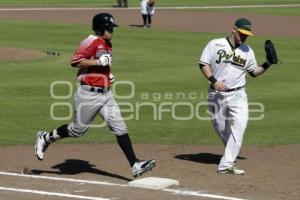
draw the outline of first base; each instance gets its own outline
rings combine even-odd
[[[179,182],[176,180],[163,178],[153,177],[145,177],[147,178],[143,178],[132,181],[128,183],[129,186],[134,187],[150,189],[158,190],[166,188],[172,185],[179,185]]]

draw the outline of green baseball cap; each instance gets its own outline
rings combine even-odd
[[[236,23],[234,24],[236,29],[240,32],[246,35],[252,36],[254,34],[251,31],[251,27],[252,25],[250,21],[248,19],[244,18],[240,18],[234,22]]]

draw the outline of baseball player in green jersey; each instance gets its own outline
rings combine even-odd
[[[211,40],[203,50],[199,60],[199,66],[205,78],[209,80],[210,84],[208,94],[209,109],[212,115],[212,121],[213,127],[220,137],[225,147],[225,152],[219,164],[217,173],[226,173],[238,175],[242,175],[246,172],[235,167],[235,162],[241,148],[244,134],[248,120],[248,104],[247,95],[245,89],[246,81],[245,76],[248,72],[253,78],[262,75],[271,65],[277,63],[277,58],[275,48],[271,49],[276,56],[275,60],[270,56],[270,52],[266,51],[267,55],[267,59],[262,65],[258,65],[253,51],[249,45],[245,44],[248,37],[253,35],[251,31],[252,23],[247,19],[241,18],[235,21],[231,34],[228,37]]]

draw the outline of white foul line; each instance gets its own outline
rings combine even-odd
[[[188,196],[193,196],[204,197],[216,199],[231,200],[245,200],[247,199],[243,199],[231,197],[222,196],[218,195],[208,194],[203,193],[194,191],[181,190],[171,189],[163,189],[163,191],[164,191],[175,194],[179,195]]]
[[[300,4],[279,4],[275,5],[230,5],[224,6],[226,5],[220,6],[186,6],[166,7],[156,7],[156,9],[163,10],[170,10],[191,9],[225,9],[246,8],[275,8],[280,7],[278,8],[285,7],[300,7]],[[38,8],[0,8],[0,11],[59,11],[74,10],[72,11],[81,10],[138,10],[141,8],[139,7],[131,7],[124,9],[124,8],[104,7],[88,7],[84,8],[68,7],[60,8],[62,7],[42,7],[40,8],[36,7]]]
[[[30,193],[42,195],[54,196],[63,197],[73,198],[78,199],[95,200],[112,200],[107,198],[94,197],[86,196],[76,195],[61,193],[50,192],[35,190],[24,189],[16,188],[4,187],[0,187],[0,190],[16,192],[26,193]]]
[[[211,6],[194,6],[176,7],[159,7],[156,9],[227,9],[244,8],[266,8],[289,7],[299,7],[300,5],[300,4],[279,4],[275,5],[233,5]]]
[[[66,178],[53,177],[45,176],[36,175],[20,174],[16,173],[2,172],[0,170],[0,175],[15,176],[24,177],[40,179],[54,180],[59,181],[73,182],[82,183],[92,184],[99,185],[116,186],[124,187],[128,187],[128,185],[126,184],[119,184],[108,182],[95,181],[85,180],[78,179]]]
[[[114,186],[125,187],[129,187],[128,184],[119,184],[108,182],[97,181],[87,180],[77,179],[65,178],[53,177],[36,175],[20,174],[16,173],[4,172],[0,171],[0,175],[8,176],[12,176],[23,177],[41,179],[52,180],[61,181],[72,182],[83,183],[99,185]],[[223,196],[219,195],[207,194],[197,191],[179,190],[177,189],[163,189],[161,190],[172,194],[185,196],[204,197],[215,199],[234,200],[247,200],[245,199],[238,198]],[[35,191],[33,190],[27,190],[12,188],[14,191],[19,190],[19,192],[22,192],[27,191],[29,194],[29,191]],[[42,191],[36,191],[31,193],[42,194],[36,192],[44,192]],[[1,190],[6,190],[4,189],[0,187]],[[100,200],[99,197],[98,199],[94,199],[96,200]],[[89,197],[92,198],[97,198],[95,197]],[[50,195],[53,193],[49,194],[51,193],[47,194]]]

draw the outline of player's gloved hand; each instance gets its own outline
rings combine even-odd
[[[266,59],[269,65],[276,64],[278,63],[278,59],[276,49],[274,45],[271,40],[266,40],[265,43],[264,48],[265,46]]]
[[[220,81],[216,81],[213,85],[214,89],[220,92],[223,92],[227,90],[228,88],[225,83]]]
[[[112,56],[109,54],[102,54],[99,59],[98,62],[98,66],[111,66],[112,62]]]
[[[112,85],[115,80],[115,78],[113,74],[111,73],[110,72],[109,79],[109,80]]]

